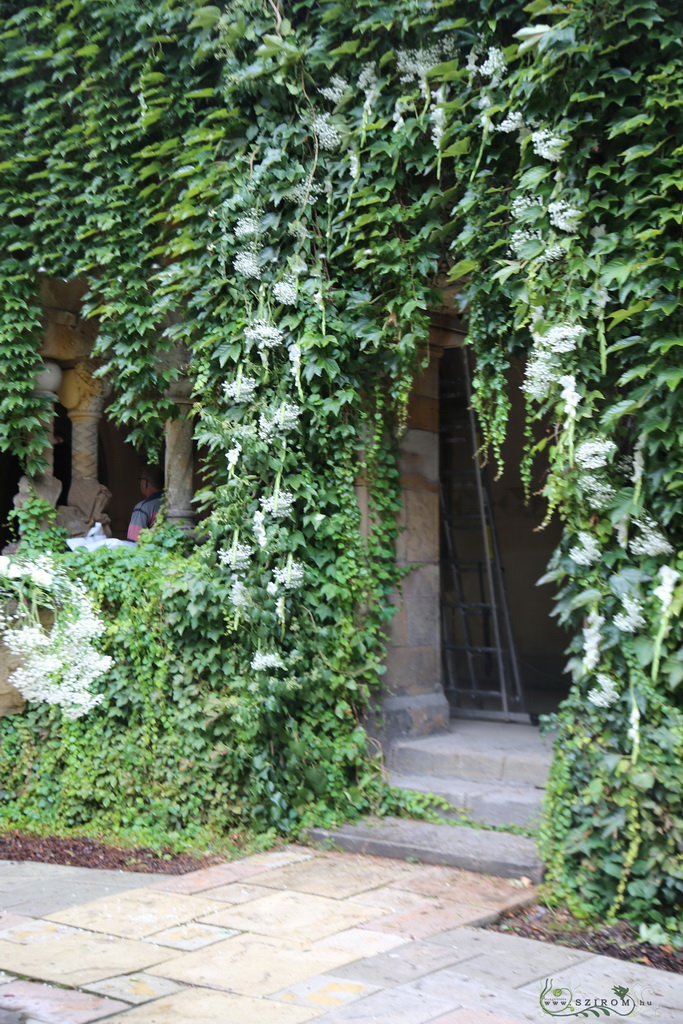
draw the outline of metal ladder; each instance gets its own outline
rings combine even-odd
[[[477,421],[471,402],[471,380],[467,349],[452,349],[443,365],[441,403],[441,529],[442,537],[441,582],[442,644],[445,690],[454,716],[529,722],[529,716],[524,710],[522,691],[502,567],[485,470],[480,461]]]

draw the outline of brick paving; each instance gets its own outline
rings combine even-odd
[[[527,880],[483,876],[465,871],[361,855],[294,846],[179,876],[149,876],[0,861],[0,1024],[227,1024],[471,1024],[539,1024],[552,1018],[538,1002],[545,981],[577,999],[603,1000],[608,1009],[626,988],[638,1004],[638,1021],[677,1024],[683,1020],[683,977],[568,948],[480,929],[504,911],[535,898]]]

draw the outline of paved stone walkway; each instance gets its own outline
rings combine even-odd
[[[449,868],[292,846],[281,852],[262,854],[180,876],[140,875],[0,861],[0,1024],[84,1024],[105,1020],[110,1024],[358,1024],[519,1024],[553,1019],[538,1003],[544,982],[581,998],[623,1008],[631,995],[641,1004],[632,1019],[659,1024],[683,1022],[683,977],[558,946],[477,929],[505,909],[533,898],[533,890],[521,880],[487,877]],[[566,1005],[566,997],[554,996],[556,1007]]]

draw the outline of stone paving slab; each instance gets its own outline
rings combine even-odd
[[[281,869],[254,876],[253,881],[263,886],[269,886],[280,889],[291,889],[301,892],[341,900],[402,879],[410,875],[412,866],[396,861],[388,861],[382,858],[364,857],[357,855],[336,854],[332,856],[321,854],[313,860],[288,866]]]
[[[357,960],[335,970],[335,977],[352,979],[389,988],[410,982],[422,976],[451,965],[462,959],[468,959],[472,954],[467,948],[457,952],[422,941],[416,941],[402,944],[387,952]]]
[[[0,910],[33,917],[44,917],[55,912],[106,896],[149,885],[166,877],[162,875],[134,872],[113,871],[29,862],[0,861]]]
[[[105,1018],[118,1011],[126,1009],[126,1005],[120,1001],[29,982],[16,980],[0,989],[0,1008],[4,1011],[12,1010],[18,1015],[18,1019],[37,1024],[85,1024]]]
[[[195,922],[191,922],[155,933],[145,938],[147,942],[165,946],[180,950],[192,951],[237,934],[235,930],[207,925]]]
[[[48,920],[123,938],[143,938],[168,927],[186,923],[216,910],[217,903],[202,897],[140,889],[91,902],[47,916]]]
[[[316,1024],[384,1024],[423,1024],[453,1008],[454,1000],[445,1000],[419,993],[407,992],[401,989],[391,989],[350,1004],[338,1010],[332,1011],[319,1018]]]
[[[0,966],[8,972],[58,984],[75,987],[116,975],[145,969],[168,958],[175,953],[169,949],[135,940],[126,940],[90,932],[80,932],[69,936],[60,936],[31,945],[24,945],[0,940]]]
[[[345,931],[336,933],[313,943],[312,949],[334,949],[346,952],[352,952],[355,958],[362,957],[371,957],[402,945],[404,941],[403,937],[379,932],[373,932],[357,928],[353,928]]]
[[[206,923],[258,934],[276,936],[287,935],[293,938],[314,940],[362,924],[381,914],[380,909],[355,904],[347,900],[343,902],[305,893],[280,891],[244,904],[215,912],[201,918]]]
[[[325,1010],[342,1006],[348,1003],[365,997],[379,991],[379,986],[356,981],[348,980],[330,975],[319,975],[277,992],[270,998],[284,1002],[290,1002],[314,1007]]]
[[[498,915],[492,909],[486,910],[469,904],[449,901],[415,908],[380,917],[365,924],[364,928],[375,931],[385,931],[402,936],[407,940],[423,938],[440,933],[457,925],[485,924],[494,921]]]
[[[181,986],[167,979],[158,978],[143,972],[139,972],[111,978],[85,986],[89,991],[121,1000],[130,1004],[141,1004],[184,990]]]
[[[108,1018],[106,1024],[302,1024],[319,1016],[319,1011],[312,1008],[282,1003],[224,992],[215,992],[204,989],[183,992]]]

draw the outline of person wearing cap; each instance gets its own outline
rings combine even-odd
[[[141,473],[139,479],[140,489],[144,499],[137,503],[132,512],[127,532],[127,539],[134,542],[138,540],[142,530],[149,528],[154,525],[162,501],[163,479],[162,472],[158,467],[148,466]]]

